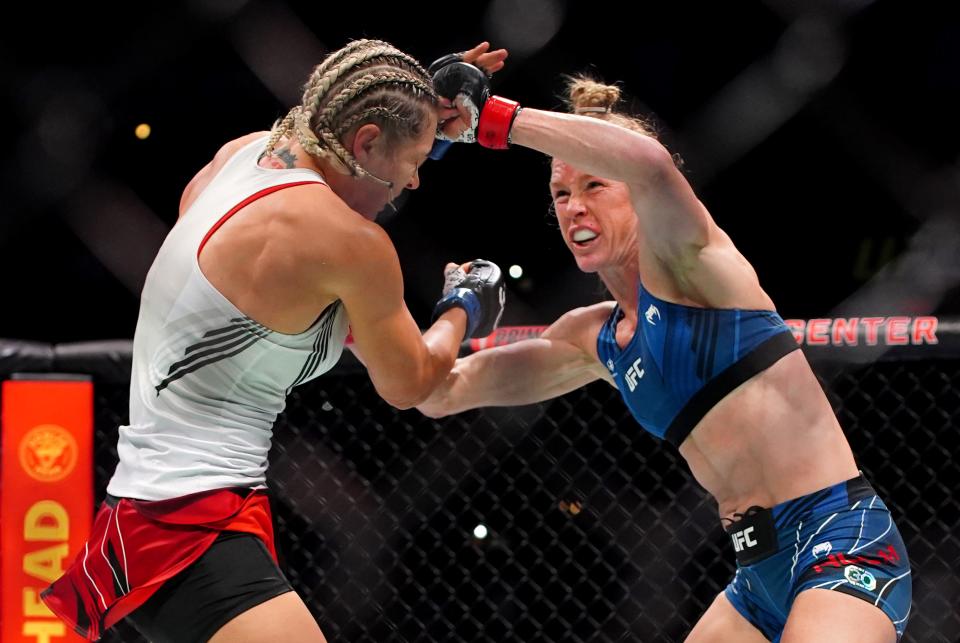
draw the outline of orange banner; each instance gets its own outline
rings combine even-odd
[[[4,643],[82,641],[39,600],[39,592],[61,574],[83,545],[91,528],[93,509],[93,387],[91,381],[56,379],[17,379],[3,382],[0,433],[2,452],[0,459],[0,625],[0,638]]]

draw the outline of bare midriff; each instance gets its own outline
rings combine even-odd
[[[740,385],[707,413],[681,445],[680,450],[696,479],[717,500],[720,517],[730,519],[754,506],[769,507],[819,490],[857,476],[858,472],[850,447],[821,387],[801,352],[793,351],[771,367]]]

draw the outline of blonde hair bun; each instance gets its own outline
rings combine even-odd
[[[576,76],[567,79],[567,101],[569,109],[574,113],[608,113],[612,111],[614,106],[620,99],[621,93],[620,88],[614,85],[607,85],[585,76]]]

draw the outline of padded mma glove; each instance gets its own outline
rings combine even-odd
[[[433,312],[431,324],[442,314],[453,307],[460,307],[467,313],[467,330],[464,338],[485,337],[495,330],[502,315],[505,303],[505,286],[502,272],[497,265],[489,261],[478,259],[472,262],[468,273],[459,268],[447,272],[442,298],[437,303]]]
[[[452,63],[463,61],[463,54],[458,52],[445,55],[432,62],[427,69],[432,78],[442,68]],[[439,130],[430,153],[428,156],[431,160],[440,160],[445,154],[454,141],[445,138]]]
[[[437,139],[459,142],[477,142],[481,145],[493,149],[506,149],[510,142],[510,130],[517,115],[521,108],[517,102],[497,96],[490,96],[489,77],[479,68],[464,62],[452,59],[440,65],[433,77],[434,87],[438,94],[465,107],[470,117],[470,126],[455,139],[451,139],[440,130],[437,135]],[[437,60],[434,65],[451,57],[448,56]]]

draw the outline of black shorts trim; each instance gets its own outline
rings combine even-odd
[[[274,561],[261,539],[252,534],[224,531],[197,561],[165,583],[150,599],[127,618],[140,633],[153,643],[199,643],[207,641],[221,628],[239,614],[261,603],[293,590],[289,582]]]
[[[869,483],[861,472],[858,476],[847,481],[846,488],[848,502],[853,503],[859,500],[877,495],[871,484]]]

